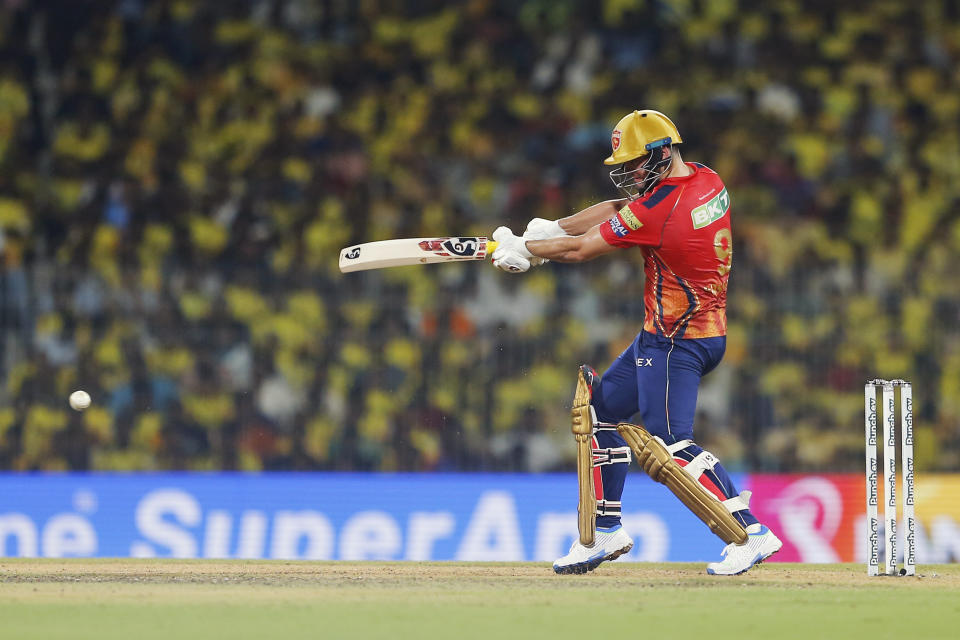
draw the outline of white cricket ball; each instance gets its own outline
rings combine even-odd
[[[69,403],[72,408],[78,411],[81,411],[87,408],[91,402],[91,397],[86,391],[78,390],[72,393],[69,398]]]

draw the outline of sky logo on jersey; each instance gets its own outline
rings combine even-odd
[[[700,229],[723,217],[729,209],[730,205],[730,200],[725,187],[719,194],[703,205],[693,209],[691,213],[694,229]]]
[[[639,229],[643,226],[628,205],[619,210],[620,217],[625,225],[631,230],[635,231]]]
[[[617,236],[621,238],[625,237],[629,234],[629,230],[621,223],[619,216],[613,216],[609,221],[613,232]]]

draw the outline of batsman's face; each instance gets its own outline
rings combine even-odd
[[[650,158],[646,155],[630,160],[623,164],[623,171],[625,174],[629,174],[635,184],[640,185],[649,172],[643,168],[644,163]]]
[[[672,156],[670,148],[664,148],[661,155],[655,159],[650,153],[631,160],[622,165],[625,173],[629,173],[635,184],[642,187],[644,182],[651,174],[649,166],[653,163],[658,171],[664,161],[670,163]]]

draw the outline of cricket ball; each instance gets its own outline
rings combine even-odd
[[[69,404],[74,410],[81,411],[89,407],[91,401],[91,397],[86,391],[80,390],[75,390],[69,397]]]

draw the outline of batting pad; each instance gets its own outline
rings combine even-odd
[[[679,465],[663,442],[649,433],[641,426],[621,422],[616,428],[632,449],[639,464],[652,479],[663,484],[680,499],[682,503],[707,525],[711,531],[727,543],[743,544],[747,542],[747,531],[733,516],[730,507],[738,507],[733,503],[727,505],[721,502],[711,493],[692,475]],[[731,499],[749,500],[748,495]]]
[[[593,546],[595,533],[597,505],[593,475],[593,422],[590,404],[591,398],[591,390],[582,367],[578,371],[577,383],[573,400],[571,429],[577,444],[577,463],[579,498],[578,505],[578,525],[581,544],[587,547]]]

